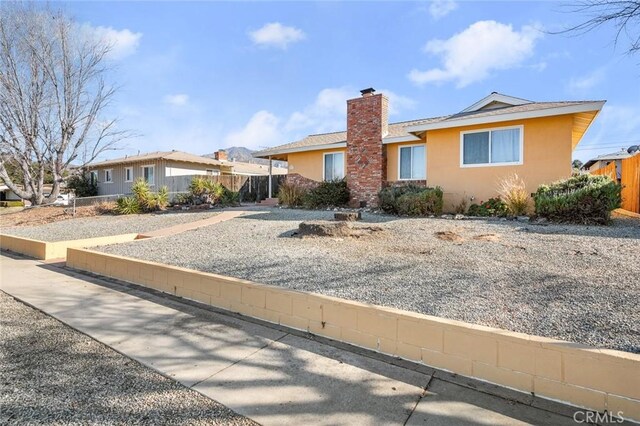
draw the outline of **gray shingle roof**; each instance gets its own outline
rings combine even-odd
[[[472,117],[489,117],[507,114],[533,111],[591,103],[595,101],[562,101],[560,102],[531,102],[526,104],[503,107],[499,108],[457,113],[452,115],[414,120],[394,123],[389,124],[387,137],[394,137],[409,136],[406,128],[412,126],[442,122],[451,122],[454,126],[456,120],[466,119]],[[267,155],[274,151],[282,152],[288,149],[299,149],[301,148],[328,145],[346,142],[346,131],[338,132],[310,135],[300,140],[270,148],[254,153],[256,157]]]

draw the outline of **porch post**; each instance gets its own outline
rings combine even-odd
[[[272,198],[272,158],[273,157],[269,156],[269,173],[268,192],[268,198]]]

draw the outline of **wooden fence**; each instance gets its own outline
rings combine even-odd
[[[221,184],[233,192],[239,192],[241,201],[260,201],[268,197],[269,176],[257,176],[223,175],[214,176],[204,175],[199,175],[196,177],[202,177]],[[186,175],[184,176],[166,177],[165,182],[170,192],[184,192],[188,191],[189,185],[195,176],[193,175]],[[274,175],[272,178],[272,196],[277,196],[280,182],[284,180],[285,175]]]
[[[640,154],[622,160],[621,165],[621,183],[623,187],[622,192],[622,209],[640,214]]]
[[[620,160],[620,182],[622,185],[622,203],[621,208],[630,212],[640,213],[640,155]],[[596,170],[590,173],[596,175],[606,175],[617,181],[617,176],[616,161],[612,161],[611,163],[604,167]]]

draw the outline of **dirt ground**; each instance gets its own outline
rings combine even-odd
[[[29,208],[0,215],[0,228],[16,226],[29,226],[40,225],[74,218],[69,209],[57,206],[48,206],[44,207]],[[96,216],[102,214],[101,209],[94,206],[88,206],[86,207],[77,207],[75,218]]]

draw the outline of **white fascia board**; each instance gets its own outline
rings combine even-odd
[[[337,143],[327,144],[307,146],[292,148],[277,148],[265,150],[253,154],[253,158],[268,158],[269,156],[292,153],[309,151],[324,150],[338,148],[343,148],[347,146],[346,142],[341,142]]]
[[[600,111],[606,101],[599,101],[583,104],[566,106],[530,111],[509,113],[480,117],[470,117],[465,119],[447,120],[440,122],[411,126],[404,129],[408,132],[414,133],[432,130],[492,123],[544,117],[592,111]]]
[[[410,134],[411,135],[407,135],[392,137],[387,137],[383,138],[383,144],[397,143],[404,142],[411,142],[420,141],[422,140],[418,137]]]
[[[499,102],[508,104],[513,105],[521,105],[533,102],[528,100],[505,95],[497,93],[492,93],[484,98],[463,110],[460,112],[467,112],[476,111],[493,102]]]

